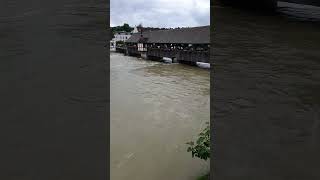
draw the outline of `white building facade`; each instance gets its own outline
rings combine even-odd
[[[124,42],[131,37],[132,33],[130,32],[131,33],[127,32],[118,32],[113,36],[116,36],[112,39],[115,41],[124,41]]]
[[[110,42],[110,49],[111,51],[115,51],[116,49],[116,43],[117,41],[121,41],[126,42],[126,40],[130,38],[133,33],[137,33],[138,31],[137,27],[134,27],[134,30],[131,32],[119,32],[115,33],[114,37]]]

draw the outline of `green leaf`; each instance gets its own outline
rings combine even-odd
[[[194,142],[192,141],[185,143],[189,145],[191,146],[187,148],[187,152],[191,152],[192,153],[192,157],[197,157],[201,159],[206,160],[210,158],[210,125],[207,121],[207,127],[206,127],[200,132],[196,141],[196,145],[194,147]]]

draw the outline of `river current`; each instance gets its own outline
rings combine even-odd
[[[191,153],[186,151],[187,147],[185,143],[196,138],[200,131],[210,119],[210,72],[207,70],[187,65],[177,64],[168,64],[140,59],[116,53],[111,53],[110,58],[110,70],[111,120],[110,124],[111,128],[111,160],[110,164],[111,168],[111,180],[122,180],[126,179],[137,180],[147,179],[158,180],[168,179],[177,180],[181,179],[188,180],[193,180],[209,171],[209,162],[190,157]]]

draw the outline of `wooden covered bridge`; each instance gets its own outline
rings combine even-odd
[[[147,59],[156,60],[161,60],[164,58],[170,58],[174,62],[178,62],[192,64],[198,62],[202,62],[209,63],[210,34],[210,26],[202,26],[200,27],[172,29],[149,31],[144,31],[137,33],[133,34],[126,42],[126,46],[121,48],[116,49],[119,52],[123,52],[131,56],[140,56]]]

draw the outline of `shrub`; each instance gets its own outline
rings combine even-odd
[[[209,180],[210,178],[210,174],[207,174],[198,178],[196,179],[199,180]]]
[[[116,41],[116,46],[119,47],[123,47],[125,44],[125,42],[123,41]]]
[[[195,144],[193,141],[192,141],[185,143],[189,145],[187,152],[191,152],[192,153],[192,157],[197,157],[201,159],[206,160],[210,158],[210,125],[207,121],[207,126],[202,130],[198,137]]]

